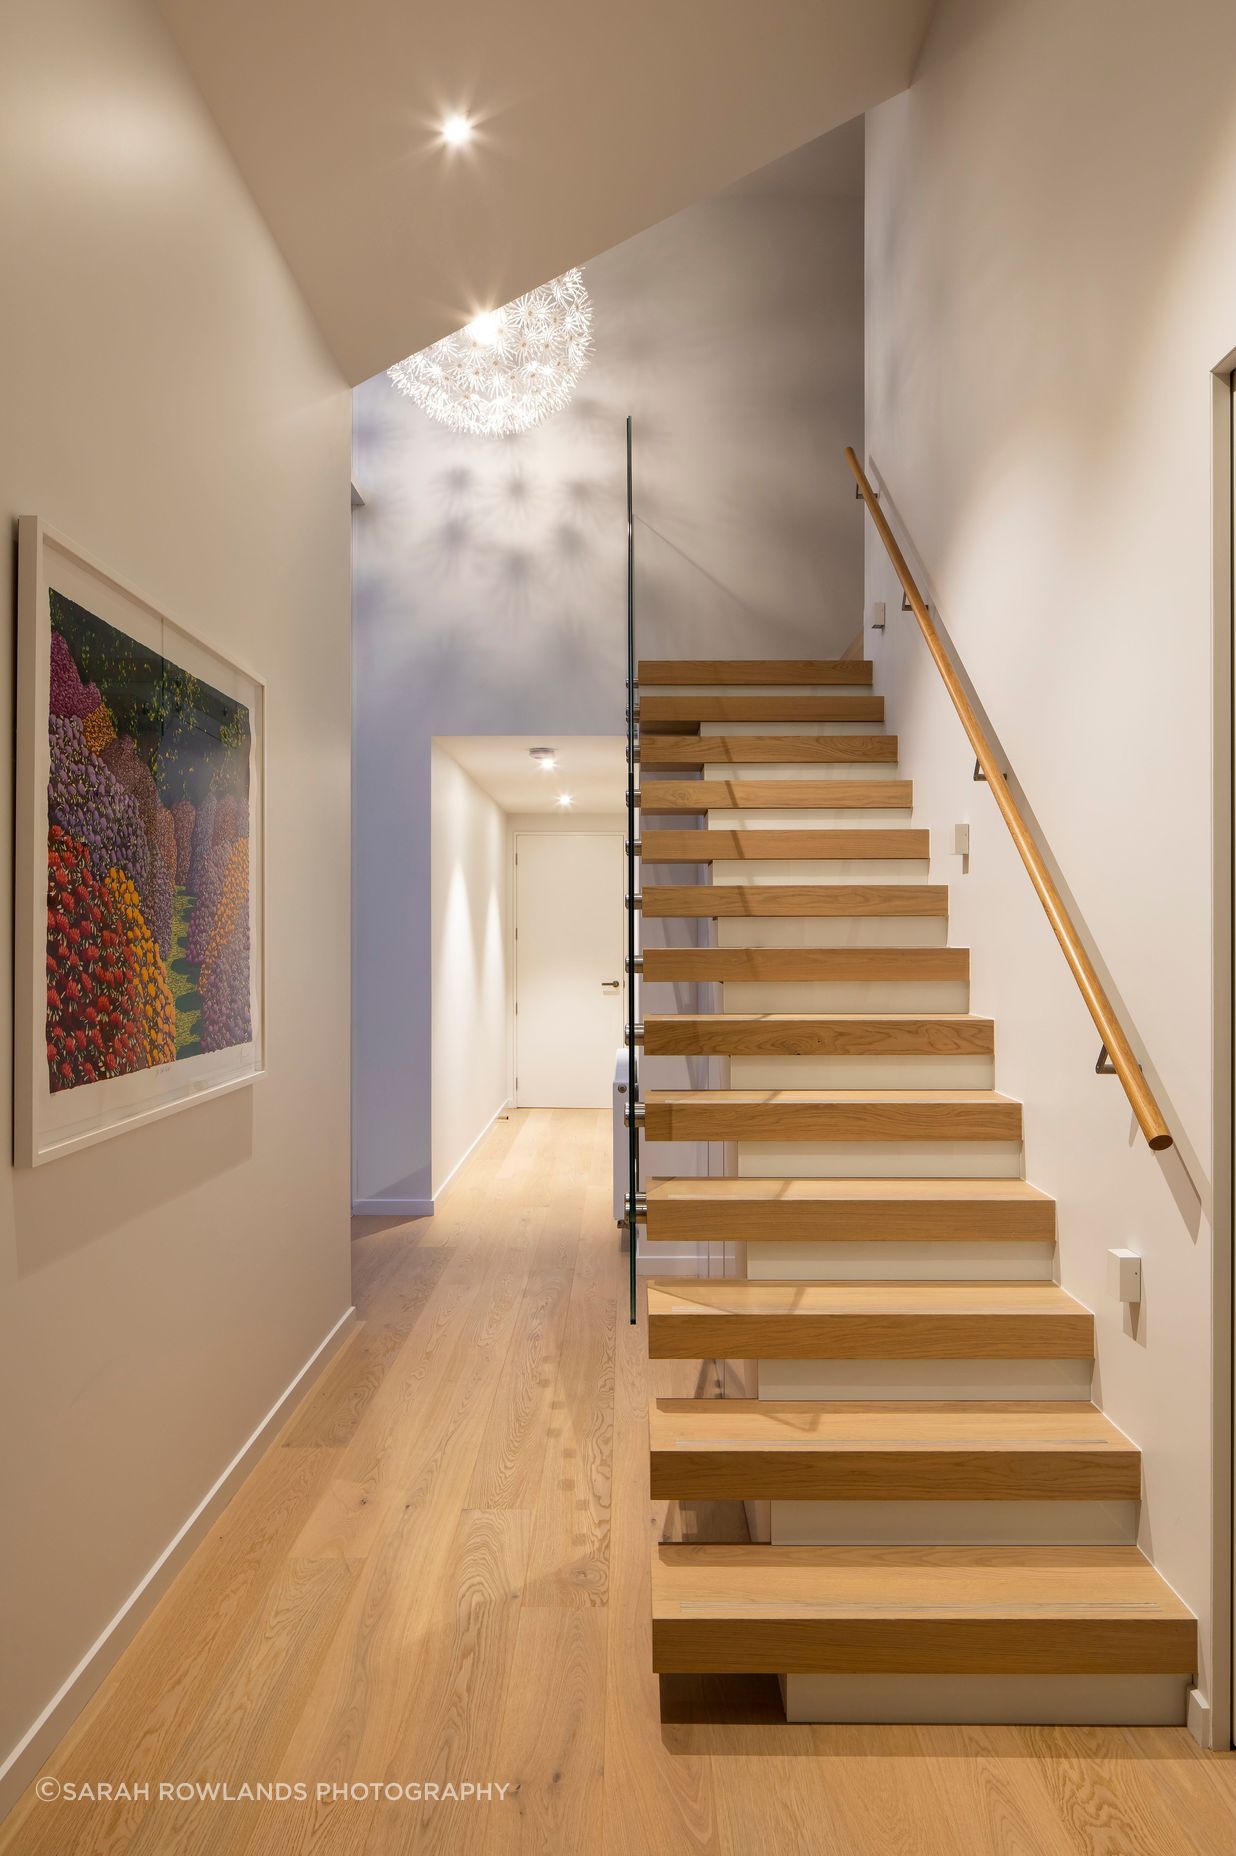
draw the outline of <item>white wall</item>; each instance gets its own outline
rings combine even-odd
[[[635,416],[639,647],[642,655],[818,655],[841,652],[855,634],[861,603],[861,526],[843,480],[842,446],[861,438],[861,125],[852,125],[732,192],[681,213],[586,266],[594,302],[596,354],[570,408],[535,431],[504,442],[453,436],[421,415],[382,375],[355,393],[355,477],[368,501],[355,522],[356,825],[354,1182],[358,1202],[419,1206],[432,1193],[429,857],[430,737],[436,734],[620,734],[624,727],[625,517],[623,418]],[[405,977],[395,996],[381,978],[393,970]]]
[[[431,859],[432,1087],[433,1091],[432,1164],[433,1195],[439,1196],[461,1163],[510,1096],[511,944],[511,889],[506,812],[436,742],[431,749]]]
[[[4,405],[0,497],[9,536],[19,513],[36,511],[220,651],[241,657],[268,681],[267,914],[268,1074],[255,1086],[4,1181],[0,1201],[4,1662],[0,1755],[19,1741],[349,1303],[347,1200],[348,926],[348,399],[256,212],[153,10],[142,0],[14,0],[5,8],[0,80],[0,399]],[[0,757],[1,967],[10,967],[12,767]],[[12,552],[0,577],[4,715],[12,717]],[[11,1039],[7,986],[0,1043]]]
[[[953,882],[953,939],[975,947],[974,1008],[997,1016],[997,1082],[1026,1100],[1029,1174],[1060,1197],[1062,1280],[1099,1314],[1099,1390],[1103,1404],[1145,1451],[1144,1543],[1206,1626],[1211,1614],[1211,930],[1212,372],[1236,345],[1236,12],[1223,0],[1167,10],[1150,0],[943,1],[911,91],[869,117],[867,175],[867,440],[951,631],[1124,1004],[1185,1155],[1155,1159],[1134,1134],[1119,1083],[1092,1075],[1098,1040],[952,719],[922,649],[899,612],[875,538],[868,545],[868,594],[889,599],[888,637],[870,641],[924,820],[933,826],[937,873]],[[1145,1253],[1145,1303],[1132,1324],[1106,1289],[1105,1251],[1121,1243]],[[954,819],[975,822],[969,875],[947,854]],[[1210,1658],[1201,1685],[1224,1704]]]

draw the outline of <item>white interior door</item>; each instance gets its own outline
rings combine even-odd
[[[521,1107],[607,1108],[611,1103],[614,1055],[623,1038],[624,987],[624,854],[622,833],[566,831],[516,834],[515,1055],[515,1103]]]

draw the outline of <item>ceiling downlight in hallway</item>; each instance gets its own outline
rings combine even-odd
[[[456,432],[488,436],[507,436],[530,429],[568,404],[592,351],[592,306],[579,268],[575,268],[500,308],[481,314],[461,330],[388,369],[392,381],[428,415]]]

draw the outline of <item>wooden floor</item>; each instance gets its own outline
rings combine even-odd
[[[1217,1855],[1236,1849],[1236,1759],[1202,1755],[1183,1730],[840,1728],[784,1726],[773,1681],[658,1683],[650,1672],[649,1550],[667,1517],[648,1497],[647,1397],[695,1391],[689,1362],[647,1363],[643,1332],[626,1323],[625,1270],[612,1220],[608,1116],[526,1111],[496,1125],[433,1220],[384,1228],[367,1219],[354,1246],[356,1300],[365,1324],[303,1404],[158,1608],[46,1771],[63,1782],[353,1783],[371,1781],[509,1785],[493,1802],[40,1803],[29,1792],[0,1832],[3,1856],[264,1856],[549,1851],[578,1856],[703,1852],[916,1856]],[[735,1514],[702,1509],[674,1522],[680,1538],[735,1528]]]

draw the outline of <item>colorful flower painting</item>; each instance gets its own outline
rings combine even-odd
[[[249,708],[51,588],[46,971],[46,1048],[50,1089],[56,1094],[251,1041],[250,800],[252,733]]]

